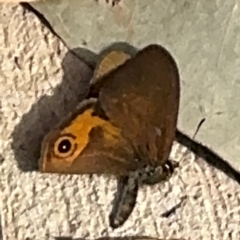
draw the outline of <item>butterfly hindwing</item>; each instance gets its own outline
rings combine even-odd
[[[99,104],[103,109],[109,118],[115,125],[123,130],[123,136],[131,141],[136,147],[145,148],[150,146],[150,151],[151,157],[161,160],[162,165],[167,161],[175,135],[177,120],[179,105],[179,95],[180,90],[179,83],[179,76],[177,66],[170,54],[162,47],[158,45],[150,45],[138,53],[132,58],[128,60],[118,68],[102,78],[103,83],[99,96]]]

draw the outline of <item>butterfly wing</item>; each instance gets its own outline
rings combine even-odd
[[[116,51],[112,51],[105,55],[99,62],[94,72],[93,78],[91,80],[91,85],[89,93],[87,97],[87,98],[91,98],[93,97],[98,98],[99,93],[100,89],[104,83],[103,79],[102,77],[107,74],[108,74],[115,69],[124,64],[127,60],[131,58],[132,57],[128,54],[122,51],[118,51],[114,50]]]
[[[130,59],[131,57],[130,55],[122,51],[118,50],[114,50],[105,55],[99,62],[97,66],[94,74],[94,78],[91,82],[91,84],[93,84],[98,81],[101,77],[107,74],[126,62],[126,60]]]
[[[158,159],[163,165],[169,156],[172,144],[174,140],[179,106],[180,89],[179,82],[179,76],[177,66],[169,52],[159,45],[150,45],[138,53],[132,58],[124,62],[126,63],[102,78],[104,83],[100,90],[98,103],[113,123],[118,127],[123,130],[123,136],[136,146],[133,147],[139,148],[139,146],[149,152],[151,158]]]
[[[84,111],[81,105],[79,110],[72,114],[67,119],[48,134],[45,138],[42,145],[42,153],[39,162],[40,168],[42,172],[63,173],[83,174],[90,173],[116,173],[119,175],[125,175],[126,172],[130,170],[135,170],[138,166],[134,163],[132,150],[126,147],[126,142],[119,136],[112,137],[112,139],[107,140],[105,136],[111,136],[111,134],[106,134],[106,123],[105,127],[95,125],[95,127],[91,129],[91,134],[81,129],[79,132],[78,128],[82,124],[81,121],[87,123],[88,119],[82,119],[80,122],[75,120],[81,117]],[[130,58],[130,55],[122,51],[111,51],[100,60],[95,70],[93,79],[91,81],[92,86],[88,95],[88,98],[98,96],[101,85],[101,77],[123,64],[126,60]],[[61,133],[66,131],[77,139],[81,136],[84,140],[77,144],[77,147],[73,155],[67,156],[69,155],[63,156],[59,153],[55,154],[56,150],[54,150],[54,144],[58,144],[61,139],[67,136]],[[85,143],[86,147],[82,147]],[[109,142],[112,143],[110,147]]]
[[[128,145],[125,140],[121,135],[121,130],[114,126],[107,120],[100,113],[96,112],[95,105],[96,100],[89,100],[61,123],[46,136],[42,144],[42,150],[41,157],[39,161],[41,171],[51,173],[83,174],[102,173],[120,175],[126,175],[129,171],[137,169],[137,162],[134,161],[132,149]]]

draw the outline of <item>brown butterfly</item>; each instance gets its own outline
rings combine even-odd
[[[40,161],[40,167],[43,172],[80,174],[103,173],[116,175],[123,181],[122,190],[117,205],[117,210],[110,217],[110,226],[115,227],[122,225],[133,209],[124,206],[131,206],[135,203],[138,186],[138,177],[141,176],[141,183],[152,184],[164,180],[172,174],[174,167],[172,162],[168,160],[175,135],[179,104],[179,78],[177,66],[170,54],[162,47],[158,45],[150,45],[131,57],[125,53],[113,53],[101,61],[97,69],[96,79],[88,96],[96,98],[87,100],[81,104],[79,108],[46,136],[42,145],[42,153]],[[112,64],[105,63],[111,59]]]

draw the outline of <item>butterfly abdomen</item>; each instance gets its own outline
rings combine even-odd
[[[132,212],[136,203],[138,188],[138,184],[139,178],[138,174],[134,172],[128,176],[124,177],[121,178],[119,182],[118,191],[118,195],[115,201],[114,206],[112,212],[109,217],[110,222],[110,226],[113,228],[117,228],[121,226],[128,218]]]

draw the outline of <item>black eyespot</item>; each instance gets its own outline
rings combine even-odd
[[[72,143],[68,140],[70,139],[65,139],[61,141],[58,146],[58,152],[60,153],[64,153],[62,154],[67,153],[71,150],[72,146]]]
[[[57,140],[54,145],[53,152],[56,157],[60,159],[65,159],[65,160],[73,155],[76,150],[77,146],[76,139],[76,137],[70,134],[66,134],[61,136],[60,136]]]

